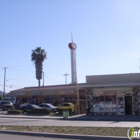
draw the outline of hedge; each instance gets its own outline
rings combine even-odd
[[[9,114],[22,114],[24,112],[21,110],[10,110],[6,113]]]
[[[46,114],[44,115],[48,114],[46,115],[51,114],[49,113],[51,112],[46,109],[35,109],[27,111],[27,114]]]

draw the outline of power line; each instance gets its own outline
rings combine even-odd
[[[35,82],[35,81],[30,80],[26,79],[14,78],[8,78],[6,79],[13,80],[19,81],[20,80],[24,81]]]
[[[8,69],[20,71],[32,72],[33,74],[35,71],[28,70],[26,69],[27,70],[23,69],[15,68],[8,67]],[[62,73],[56,73],[46,72],[49,74],[53,74],[54,76],[54,74],[58,75],[62,75]],[[2,67],[1,66],[1,68],[2,68]],[[44,70],[44,72],[45,72],[45,71]]]

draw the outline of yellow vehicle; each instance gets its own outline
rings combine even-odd
[[[64,110],[69,110],[70,113],[74,112],[74,105],[71,103],[61,103],[63,104],[59,104],[57,107],[57,109],[60,113],[61,112]]]

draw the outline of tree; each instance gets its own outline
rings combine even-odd
[[[2,96],[0,96],[0,102],[2,100]]]
[[[36,49],[34,50],[32,50],[31,57],[31,61],[33,61],[35,65],[36,73],[36,78],[38,81],[38,85],[40,88],[40,81],[42,78],[43,63],[46,58],[47,54],[46,56],[46,53],[44,49],[41,49],[41,47],[36,47]]]

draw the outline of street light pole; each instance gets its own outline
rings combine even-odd
[[[6,75],[6,71],[7,67],[2,68],[4,69],[4,80],[3,93],[3,99],[4,101],[5,91],[5,85]]]
[[[77,99],[78,110],[78,114],[80,114],[80,108],[79,97],[79,93],[78,84],[76,80],[76,87]]]

